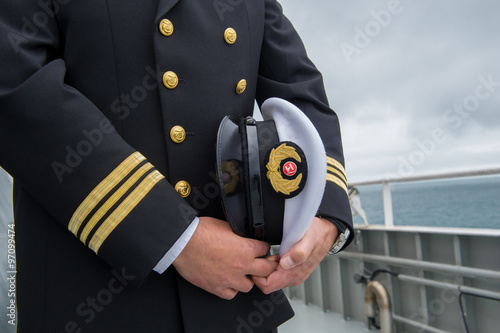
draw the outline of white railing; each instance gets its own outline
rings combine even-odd
[[[315,304],[324,310],[340,313],[344,319],[362,321],[369,325],[363,307],[366,283],[356,278],[378,270],[392,274],[382,274],[376,277],[387,289],[393,303],[392,321],[397,332],[462,332],[487,331],[500,325],[500,317],[485,315],[490,311],[500,311],[500,258],[495,254],[500,253],[500,229],[458,228],[397,225],[393,218],[391,191],[391,184],[396,183],[466,177],[494,175],[500,174],[500,167],[462,172],[453,172],[407,177],[390,178],[350,183],[350,189],[365,185],[382,185],[384,224],[355,224],[355,239],[349,248],[334,256],[327,257],[303,285],[287,289],[289,297],[303,300],[307,304]]]
[[[391,188],[392,183],[432,180],[455,178],[478,176],[482,176],[500,174],[500,167],[474,170],[451,172],[420,175],[403,177],[390,177],[374,180],[358,181],[349,183],[350,188],[367,185],[382,185],[383,206],[384,214],[384,223],[386,227],[394,227],[394,223],[392,203]]]

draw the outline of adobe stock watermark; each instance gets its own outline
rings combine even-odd
[[[210,171],[209,176],[213,181],[208,182],[203,186],[203,190],[197,187],[193,187],[192,192],[192,204],[194,209],[198,211],[205,209],[209,205],[211,200],[216,198],[220,193],[220,188],[218,184],[218,180],[216,175],[214,171]]]
[[[99,146],[104,141],[105,135],[114,132],[115,128],[107,118],[103,118],[94,129],[83,129],[81,133],[83,137],[75,146],[68,145],[65,147],[66,155],[63,161],[53,161],[51,166],[59,182],[63,182],[65,174],[71,174],[83,161],[83,159],[91,155],[95,148]],[[139,107],[140,103],[146,99],[150,91],[157,89],[159,85],[157,78],[158,76],[159,66],[156,71],[148,66],[144,69],[146,73],[142,79],[141,83],[133,88],[127,93],[123,93],[111,103],[110,108],[111,112],[118,114],[118,118],[123,121],[129,117],[131,111]]]
[[[75,312],[87,325],[93,322],[98,314],[104,311],[106,307],[113,301],[114,296],[120,294],[129,285],[130,281],[133,281],[136,277],[132,275],[127,275],[124,268],[122,268],[121,273],[113,269],[111,272],[113,276],[109,281],[107,287],[104,288],[98,291],[94,297],[89,296],[77,306]],[[83,332],[82,327],[76,320],[67,321],[63,330],[57,333],[79,333]]]
[[[12,326],[16,326],[17,321],[16,290],[16,273],[17,275],[16,266],[15,243],[15,231],[13,222],[12,223],[7,224],[7,250],[3,253],[5,253],[7,257],[7,261],[6,282],[7,287],[6,291],[8,300],[6,309],[7,323]]]
[[[456,130],[464,124],[464,119],[468,119],[475,112],[479,109],[481,102],[490,98],[497,90],[500,86],[500,82],[494,81],[492,73],[486,77],[482,76],[477,77],[478,82],[473,93],[467,96],[459,103],[454,103],[453,107],[446,110],[442,115],[442,119],[452,130]],[[413,141],[415,148],[407,156],[399,155],[398,158],[399,162],[397,174],[390,172],[386,173],[384,177],[387,180],[407,177],[413,174],[419,166],[423,165],[437,150],[438,146],[448,140],[449,136],[449,129],[448,131],[441,127],[436,127],[431,130],[429,137],[420,140],[416,139]]]
[[[235,7],[239,6],[240,5],[245,1],[243,0],[213,0],[212,4],[219,17],[219,18],[222,23],[225,19],[225,17],[224,16],[226,12],[230,12],[234,11]]]
[[[237,317],[236,320],[238,324],[237,328],[236,333],[252,333],[262,326],[266,318],[272,317],[277,306],[282,304],[286,302],[287,298],[283,292],[275,292],[270,294],[269,300],[263,300],[260,302],[256,300],[253,301],[252,304],[254,306],[255,310],[251,312],[244,318],[240,316]]]
[[[478,77],[479,84],[475,87],[474,93],[468,96],[460,103],[455,103],[452,108],[446,110],[442,117],[445,122],[449,124],[452,129],[457,129],[463,124],[463,120],[468,118],[479,108],[481,101],[488,100],[500,85],[500,82],[495,82],[493,79],[493,74],[489,74],[486,78],[482,76]]]
[[[16,53],[19,53],[20,47],[23,44],[36,37],[40,33],[40,29],[46,28],[51,19],[55,17],[60,10],[61,5],[66,5],[72,0],[39,0],[37,3],[41,10],[35,12],[30,18],[25,16],[21,18],[22,23],[21,32],[22,33],[10,32],[6,35],[12,47]]]
[[[108,119],[104,118],[99,122],[98,127],[90,130],[84,129],[80,132],[85,139],[80,140],[73,148],[68,144],[65,148],[67,154],[63,162],[54,161],[50,164],[59,182],[63,182],[63,177],[66,173],[70,173],[82,163],[83,159],[91,154],[95,148],[99,146],[104,140],[105,135],[113,132],[114,128]]]
[[[370,44],[372,40],[380,35],[384,29],[390,25],[394,16],[399,14],[404,10],[400,0],[389,0],[386,6],[386,9],[382,9],[378,11],[372,10],[370,12],[372,19],[365,23],[362,29],[356,25],[353,29],[355,34],[351,43],[346,42],[344,41],[340,43],[339,47],[347,63],[351,63],[354,55],[358,55]]]
[[[157,64],[156,71],[149,66],[146,66],[144,70],[148,73],[142,78],[141,84],[134,87],[127,93],[122,93],[119,98],[115,99],[111,104],[111,111],[119,115],[119,120],[125,120],[129,115],[131,111],[139,107],[140,103],[144,101],[147,97],[149,92],[157,89],[159,85],[158,80],[158,74],[160,70],[159,64],[158,66]]]
[[[408,317],[408,319],[424,324],[431,323],[435,321],[438,316],[442,315],[445,311],[447,306],[452,303],[456,302],[460,294],[459,290],[450,286],[450,288],[441,288],[438,296],[432,300],[425,304],[421,306],[414,312]],[[427,331],[423,328],[419,328],[416,332],[422,332]],[[451,283],[445,280],[444,283]],[[401,333],[407,333],[406,331]]]

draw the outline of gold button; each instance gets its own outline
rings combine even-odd
[[[245,91],[247,83],[245,79],[241,79],[237,84],[236,88],[236,92],[237,94],[241,94]]]
[[[161,33],[165,36],[169,36],[173,34],[174,28],[174,27],[171,21],[167,19],[162,19],[159,25],[159,29]]]
[[[183,127],[177,125],[171,128],[170,135],[171,140],[175,143],[181,143],[185,140],[186,136],[186,133]]]
[[[163,84],[169,89],[173,89],[177,87],[178,83],[178,77],[175,73],[171,71],[167,71],[163,76]]]
[[[224,33],[224,38],[227,44],[231,44],[230,45],[235,43],[237,38],[237,34],[235,30],[232,28],[227,28]]]
[[[182,180],[178,182],[177,183],[175,186],[175,190],[180,194],[182,198],[185,198],[189,196],[191,192],[191,187],[189,183],[183,180]]]

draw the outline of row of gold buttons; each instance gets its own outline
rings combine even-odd
[[[163,83],[165,87],[169,89],[173,89],[177,87],[179,81],[176,73],[172,71],[168,71],[164,73],[163,78]],[[235,90],[235,91],[238,95],[243,93],[246,89],[247,82],[245,79],[241,79],[237,84]]]
[[[183,127],[176,125],[177,126],[173,126],[170,132],[170,136],[171,140],[175,143],[181,143],[185,140],[186,136],[186,133]],[[181,197],[185,198],[189,196],[191,192],[191,187],[189,183],[187,181],[181,180],[175,185],[175,189],[181,196]]]
[[[177,74],[171,70],[164,73],[162,80],[165,87],[169,89],[175,89],[178,85],[179,80]],[[186,133],[183,127],[176,125],[170,130],[170,138],[175,143],[182,143],[186,137]],[[175,190],[184,198],[188,197],[191,192],[191,186],[187,181],[181,180],[175,184]],[[162,19],[159,25],[159,30],[161,34],[168,37],[172,35],[174,31],[173,23],[167,19]],[[235,43],[237,39],[237,33],[233,28],[229,27],[224,32],[224,39],[227,44],[231,45]],[[235,91],[238,95],[243,93],[245,91],[247,83],[245,79],[241,79],[236,86]]]
[[[163,76],[163,83],[165,87],[169,89],[173,89],[177,87],[179,81],[178,77],[176,73],[172,71],[166,71]],[[168,37],[172,35],[174,31],[174,27],[172,22],[167,19],[162,19],[159,25],[159,30],[163,35]],[[231,45],[235,43],[237,39],[237,32],[232,28],[230,27],[225,30],[224,35],[224,39],[227,44]],[[241,79],[237,84],[235,90],[236,94],[241,94],[245,91],[246,87],[246,79]]]
[[[165,87],[169,89],[173,89],[177,87],[178,83],[178,77],[176,73],[172,71],[167,71],[163,76],[163,83]],[[186,133],[183,127],[177,125],[171,128],[170,135],[171,140],[175,143],[182,143],[186,137]],[[163,35],[168,37],[172,35],[174,31],[174,27],[171,21],[167,19],[162,19],[159,25],[159,30]],[[189,183],[183,180],[180,181],[175,184],[175,190],[184,198],[188,197],[191,191],[191,187]]]
[[[167,37],[172,35],[174,31],[174,27],[172,22],[171,21],[167,19],[162,19],[159,25],[159,29],[162,34]],[[230,27],[225,30],[224,35],[224,40],[225,40],[227,44],[231,45],[235,43],[237,39],[237,35],[236,30]]]
[[[224,40],[225,40],[227,44],[231,45],[235,43],[237,39],[237,34],[235,30],[230,27],[225,30],[224,35]],[[237,83],[236,88],[235,90],[237,94],[240,94],[244,92],[246,88],[246,81],[247,80],[243,79]]]

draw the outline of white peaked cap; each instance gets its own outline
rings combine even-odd
[[[308,177],[304,189],[296,196],[285,200],[284,218],[283,225],[283,236],[279,252],[281,257],[287,252],[302,238],[316,214],[322,200],[326,184],[326,155],[323,143],[315,127],[306,115],[298,108],[294,104],[279,98],[269,98],[263,103],[261,108],[264,120],[274,120],[280,141],[290,141],[300,146],[306,156],[308,172]]]

